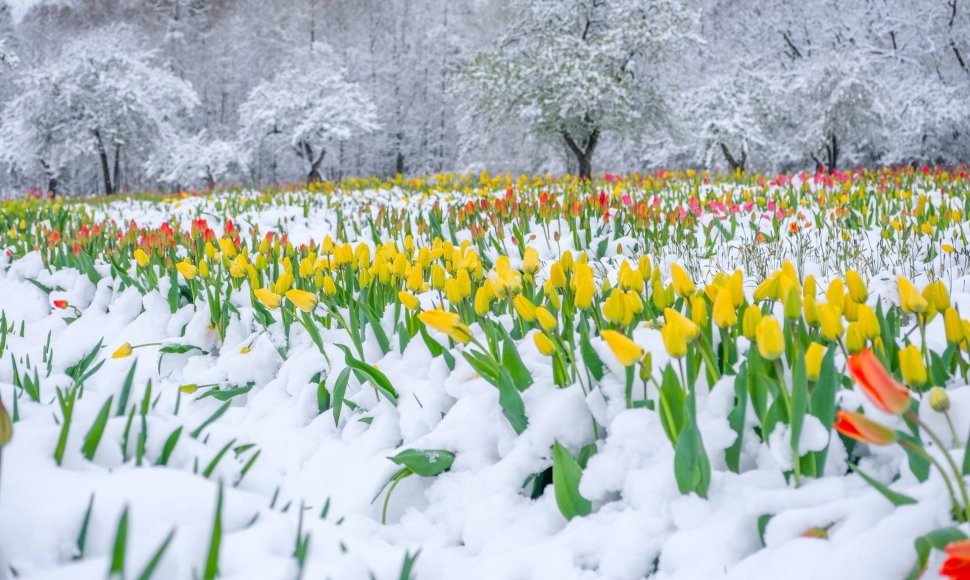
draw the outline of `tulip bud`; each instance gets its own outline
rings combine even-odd
[[[535,312],[536,308],[532,302],[523,295],[519,295],[514,298],[513,303],[515,309],[522,320],[526,322],[533,322],[536,316]]]
[[[791,286],[784,298],[784,313],[786,318],[790,320],[796,320],[800,318],[802,313],[802,302],[799,289],[797,287]]]
[[[675,263],[671,265],[671,270],[674,290],[680,297],[686,297],[695,291],[695,286],[689,275],[683,269],[680,265]]]
[[[563,266],[559,262],[555,262],[550,268],[549,280],[548,281],[553,288],[560,289],[564,287],[566,283],[566,280]]]
[[[920,294],[912,283],[905,278],[900,277],[897,281],[901,309],[907,313],[921,313],[929,307],[927,300]]]
[[[846,284],[848,287],[850,297],[858,304],[864,304],[868,297],[868,290],[860,275],[855,271],[850,269],[846,273]]]
[[[681,358],[687,354],[687,340],[682,331],[672,324],[668,323],[661,327],[661,335],[666,349],[669,355],[673,358]]]
[[[700,295],[695,295],[690,297],[690,316],[692,321],[699,327],[706,327],[708,319],[707,301]],[[636,295],[639,300],[638,295]]]
[[[12,438],[13,426],[10,415],[4,406],[2,402],[0,402],[0,449],[7,445]]]
[[[558,325],[558,320],[549,310],[541,306],[535,308],[535,317],[542,329],[548,332],[554,331]]]
[[[133,348],[129,342],[125,342],[113,353],[112,357],[113,359],[124,358],[129,356],[133,353]]]
[[[849,324],[846,332],[845,343],[846,348],[851,355],[859,352],[865,347],[865,337],[858,322],[853,322]]]
[[[922,359],[922,355],[918,347],[912,344],[899,351],[899,358],[900,368],[904,382],[914,387],[920,387],[927,381],[927,371]]]
[[[749,340],[754,340],[755,338],[757,326],[758,326],[762,319],[762,314],[759,308],[752,306],[745,309],[742,321],[742,334]]]
[[[822,363],[827,350],[820,344],[814,342],[810,344],[805,353],[806,375],[808,380],[813,381],[817,381],[820,375]]]
[[[713,319],[715,324],[720,328],[728,328],[734,326],[737,322],[737,313],[732,300],[731,292],[727,288],[723,288],[718,293],[714,300],[713,307]]]
[[[828,341],[836,340],[842,336],[843,331],[841,311],[829,304],[824,304],[817,307],[819,318],[821,336]]]
[[[474,302],[475,313],[480,317],[486,316],[490,309],[491,296],[487,287],[485,286],[480,286],[476,292]]]
[[[555,350],[555,346],[552,340],[548,336],[543,333],[536,333],[534,336],[534,341],[536,346],[540,353],[546,356],[551,356]]]
[[[931,408],[936,412],[943,413],[949,410],[950,406],[950,400],[945,390],[940,387],[933,387],[929,393],[929,403]]]
[[[756,341],[759,353],[762,357],[768,360],[774,360],[780,357],[785,350],[785,342],[781,327],[777,320],[773,317],[763,317],[756,328]]]
[[[957,344],[963,341],[964,337],[962,322],[957,311],[954,308],[950,307],[944,311],[944,325],[947,342],[950,344]]]

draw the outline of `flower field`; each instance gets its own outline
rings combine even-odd
[[[0,235],[0,577],[39,578],[587,578],[970,578],[970,453],[970,246],[970,178],[963,169],[922,168],[767,176],[664,172],[580,181],[572,178],[440,175],[421,180],[348,180],[316,186],[75,201],[27,199],[2,202]]]

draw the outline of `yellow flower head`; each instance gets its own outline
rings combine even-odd
[[[124,358],[129,356],[133,353],[133,348],[131,344],[125,341],[112,355],[112,359]]]
[[[285,294],[286,298],[302,311],[305,312],[310,312],[316,304],[317,300],[317,295],[307,291],[295,289],[290,289]]]
[[[624,366],[630,366],[637,363],[644,355],[645,350],[623,334],[612,330],[603,330],[600,335],[610,348],[619,361]]]
[[[275,309],[279,307],[281,300],[281,296],[265,288],[260,288],[254,291],[254,294],[260,302],[270,309]]]

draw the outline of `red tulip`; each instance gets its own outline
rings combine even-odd
[[[68,304],[68,301],[63,299],[53,300],[53,305],[57,308],[62,310],[67,308]]]
[[[887,445],[896,441],[896,433],[890,428],[875,422],[856,412],[838,411],[836,415],[837,421],[834,426],[842,434],[867,444],[876,445]]]
[[[941,576],[949,577],[952,580],[970,580],[970,539],[950,543],[946,546],[945,550],[948,556],[939,571]]]
[[[848,358],[848,367],[853,377],[859,384],[867,396],[878,408],[887,413],[899,415],[907,411],[911,404],[909,391],[893,378],[870,350],[865,349],[859,353]]]

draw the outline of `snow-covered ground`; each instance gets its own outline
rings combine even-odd
[[[723,452],[736,438],[728,419],[734,396],[733,376],[698,390],[698,423],[713,471],[707,499],[679,493],[673,470],[674,451],[655,411],[623,405],[624,370],[600,337],[590,339],[609,372],[587,396],[579,384],[557,389],[551,366],[528,335],[517,344],[534,382],[522,395],[530,424],[519,436],[503,416],[497,391],[458,355],[453,371],[419,339],[384,354],[369,334],[364,359],[385,373],[398,393],[398,405],[351,380],[338,422],[332,408],[319,413],[316,386],[322,375],[330,381],[342,367],[344,331],[320,329],[332,370],[307,333],[294,324],[288,343],[280,323],[261,330],[248,291],[231,295],[236,310],[221,341],[204,305],[185,304],[172,313],[163,287],[144,294],[112,277],[110,264],[98,263],[99,283],[73,268],[51,270],[36,251],[14,261],[0,256],[0,307],[10,328],[0,364],[0,398],[10,411],[16,397],[18,418],[11,443],[3,449],[0,485],[0,578],[102,578],[111,567],[120,518],[127,509],[126,576],[139,575],[171,532],[175,532],[155,571],[157,578],[201,577],[208,564],[218,497],[223,492],[218,570],[226,578],[400,578],[405,562],[414,556],[413,577],[502,579],[903,578],[915,564],[914,538],[952,523],[944,481],[935,474],[922,484],[909,472],[900,449],[871,447],[858,463],[882,482],[920,501],[897,508],[848,469],[844,443],[810,416],[799,444],[804,452],[830,445],[824,477],[795,486],[783,476],[792,461],[787,429],[776,430],[771,445],[746,437],[739,474],[726,469]],[[579,492],[592,503],[592,513],[567,521],[560,513],[551,486],[533,500],[529,478],[551,466],[551,448],[556,441],[574,453],[594,441],[597,449],[583,472]],[[301,195],[233,217],[237,227],[284,232],[295,246],[335,235],[338,219],[326,205],[305,213]],[[94,214],[149,227],[206,217],[217,231],[223,230],[212,200],[199,197],[162,204],[125,200],[95,209]],[[435,477],[407,477],[393,489],[382,524],[387,482],[400,468],[388,458],[409,449],[446,449],[456,455],[451,469]],[[100,345],[73,411],[60,466],[54,459],[65,416],[56,391],[73,385],[70,369]],[[699,281],[748,259],[725,245],[709,257],[679,256],[672,246],[659,261],[669,279],[669,262],[691,260]],[[896,302],[894,264],[880,264],[870,279],[870,304]],[[948,385],[956,433],[970,430],[970,387]],[[651,354],[658,377],[668,359],[659,330],[640,326],[632,337]],[[539,237],[529,242],[542,256],[541,278],[572,242],[567,235],[556,245]],[[212,384],[252,388],[225,403],[181,386]],[[110,413],[100,445],[90,462],[81,451],[102,408]],[[948,270],[943,278],[961,312],[970,312],[961,271]],[[843,389],[838,404],[891,422],[853,389]],[[803,270],[817,274],[822,289],[839,266],[806,257]],[[596,272],[614,280],[622,257],[611,244]],[[16,385],[37,370],[40,402],[31,402]],[[941,319],[929,325],[929,346],[946,346]],[[165,465],[157,465],[173,432],[182,429]],[[110,357],[122,344],[141,345],[128,357]],[[947,428],[926,404],[921,411],[928,423]],[[187,352],[162,353],[172,343],[199,347]],[[425,309],[439,302],[434,291],[419,296]],[[935,552],[925,577],[933,577],[942,556]],[[298,565],[301,539],[308,538],[304,569]],[[628,252],[637,240],[616,240]],[[67,300],[66,310],[52,306],[54,300]],[[752,275],[746,293],[762,278]],[[878,242],[878,230],[862,235]],[[781,259],[762,259],[774,269]],[[52,289],[50,296],[30,280]]]

